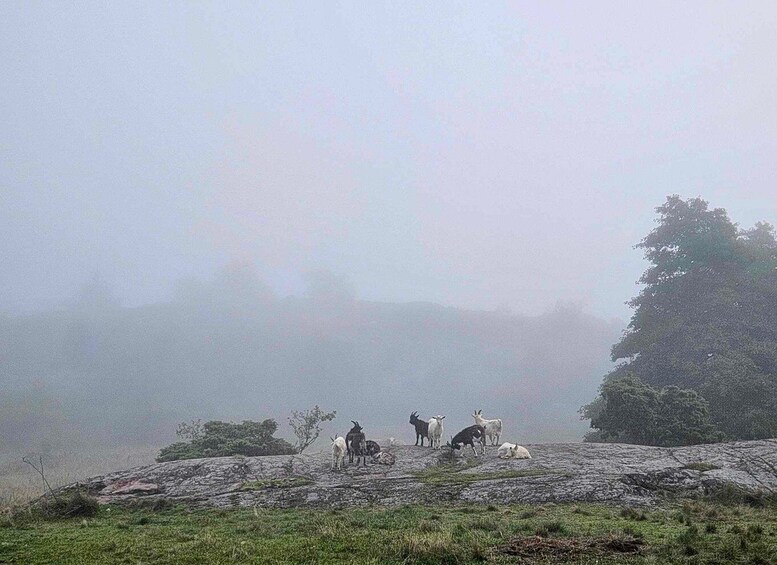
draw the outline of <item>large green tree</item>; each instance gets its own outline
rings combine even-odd
[[[706,201],[696,198],[685,200],[674,194],[658,209],[658,225],[638,244],[651,264],[640,280],[645,287],[630,303],[635,310],[626,332],[612,350],[612,359],[620,364],[605,378],[607,382],[631,374],[650,386],[662,388],[671,385],[695,390],[708,402],[711,420],[730,438],[749,439],[777,436],[777,245],[774,228],[766,223],[759,223],[752,229],[740,231],[722,208],[711,209]],[[601,401],[584,408],[583,414],[591,418],[601,406]]]

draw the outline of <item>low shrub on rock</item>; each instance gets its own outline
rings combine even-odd
[[[160,462],[197,458],[231,456],[235,455],[252,456],[279,455],[295,454],[297,452],[291,444],[282,439],[273,437],[277,429],[277,423],[272,418],[259,422],[246,420],[241,423],[210,421],[202,425],[201,432],[194,434],[190,441],[178,442],[162,449],[156,460]]]

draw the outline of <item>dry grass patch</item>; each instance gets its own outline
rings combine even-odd
[[[112,449],[81,450],[77,449],[59,450],[43,456],[45,476],[53,489],[92,477],[116,471],[154,463],[154,459],[158,451],[158,447],[125,447]],[[7,453],[0,456],[0,508],[19,506],[37,498],[45,492],[40,476],[28,465],[22,461],[22,454]]]
[[[630,554],[636,554],[640,552],[644,542],[640,539],[629,536],[610,535],[601,537],[585,538],[549,538],[541,536],[519,537],[513,538],[505,545],[499,548],[500,553],[530,560],[539,559],[554,559],[572,560],[585,555]]]
[[[426,564],[437,563],[446,564],[451,563],[466,563],[485,560],[487,551],[486,544],[479,541],[476,536],[469,534],[467,540],[457,539],[451,531],[442,531],[438,532],[414,533],[402,533],[395,547],[394,555],[402,559],[402,563],[422,563]]]

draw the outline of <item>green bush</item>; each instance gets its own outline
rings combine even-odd
[[[670,386],[659,389],[649,386],[633,375],[629,374],[623,377],[607,379],[600,388],[600,399],[584,408],[585,415],[591,418],[591,427],[598,429],[597,438],[586,437],[587,440],[612,441],[659,446],[690,445],[723,441],[723,435],[710,421],[707,402],[696,391]]]
[[[273,437],[277,429],[277,423],[272,419],[267,419],[261,422],[250,421],[246,420],[241,423],[214,421],[205,422],[202,427],[202,432],[196,435],[189,441],[175,443],[162,449],[156,460],[160,462],[197,458],[230,456],[236,455],[251,456],[284,455],[297,453],[295,448],[285,440]]]

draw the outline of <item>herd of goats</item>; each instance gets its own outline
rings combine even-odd
[[[346,436],[331,438],[332,469],[341,469],[345,455],[349,456],[349,463],[354,463],[354,457],[358,468],[360,460],[366,468],[368,457],[372,458],[373,462],[392,466],[396,461],[393,454],[382,451],[378,442],[366,439],[363,429],[358,422],[352,420],[353,426]],[[485,419],[482,415],[482,410],[477,410],[472,415],[476,423],[459,431],[445,446],[457,451],[467,444],[471,447],[475,456],[479,456],[475,447],[476,441],[481,445],[481,454],[485,454],[485,447],[488,440],[492,446],[498,445],[502,430],[502,419]],[[443,424],[444,416],[439,415],[431,417],[428,422],[419,418],[417,412],[410,414],[410,424],[414,426],[416,435],[416,446],[424,444],[424,439],[428,440],[428,447],[440,449],[444,429]],[[498,448],[498,457],[505,459],[532,459],[526,448],[515,444],[505,442]]]

